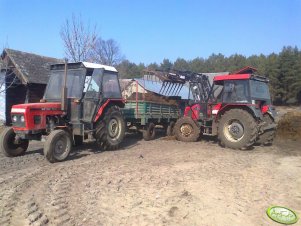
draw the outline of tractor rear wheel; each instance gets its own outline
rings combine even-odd
[[[6,157],[14,157],[23,155],[27,149],[29,144],[29,142],[28,140],[20,139],[16,139],[16,135],[12,127],[6,127],[1,131],[0,142],[0,148]]]
[[[114,150],[118,148],[120,144],[123,140],[125,133],[125,124],[124,119],[120,110],[117,106],[112,106],[106,110],[102,119],[100,119],[96,126],[96,134],[95,134],[98,145],[100,146],[102,150]]]
[[[48,136],[44,145],[44,154],[47,160],[52,163],[57,162],[63,161],[68,157],[72,147],[72,140],[70,135],[67,131],[59,129],[60,130],[55,130],[51,132]]]
[[[257,124],[254,118],[251,114],[246,111],[242,109],[233,109],[226,112],[222,115],[218,125],[218,137],[220,141],[221,145],[229,148],[238,149],[248,148],[253,145],[256,139],[258,131]]]
[[[264,132],[265,133],[259,135],[258,140],[256,142],[257,144],[262,145],[268,145],[272,144],[275,134],[275,129],[270,129],[272,130],[268,130]],[[267,114],[266,113],[263,117],[263,119],[268,125],[272,123],[273,123],[273,119]]]
[[[175,122],[173,121],[171,121],[167,127],[166,134],[168,136],[173,136],[174,134],[174,130]]]
[[[188,117],[183,117],[179,119],[178,119],[174,127],[174,132],[176,136],[177,140],[179,140],[185,142],[196,142],[200,135],[200,129],[197,125],[193,120],[192,118]]]
[[[149,123],[146,129],[147,130],[143,130],[143,137],[145,141],[149,141],[155,139],[156,134],[155,125],[154,123]]]

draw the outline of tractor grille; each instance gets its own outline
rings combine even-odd
[[[25,127],[25,119],[23,114],[13,114],[11,115],[12,121],[12,125],[16,127]],[[23,117],[23,121],[22,119]]]

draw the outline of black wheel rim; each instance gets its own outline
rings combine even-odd
[[[67,137],[65,136],[60,136],[57,140],[54,145],[54,154],[55,158],[59,159],[63,156],[68,152],[68,147],[69,149],[68,144]]]

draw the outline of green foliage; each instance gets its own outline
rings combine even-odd
[[[131,78],[143,76],[143,70],[147,69],[150,70],[159,70],[168,71],[169,69],[173,69],[183,71],[190,71],[203,73],[210,72],[234,72],[246,66],[256,67],[259,75],[267,76],[270,81],[270,89],[272,98],[275,104],[301,104],[301,51],[296,47],[287,46],[283,48],[279,54],[273,53],[266,56],[262,54],[258,55],[253,55],[248,57],[238,54],[234,54],[228,57],[227,57],[220,53],[211,55],[206,59],[198,57],[192,60],[186,60],[182,58],[178,58],[173,64],[169,59],[165,59],[158,65],[157,63],[153,63],[146,66],[142,64],[137,65],[126,60],[122,61],[117,67],[122,78]]]
[[[160,70],[165,71],[170,71],[168,70],[172,69],[173,63],[172,65],[172,61],[171,63],[168,59],[163,59],[163,61],[160,66]]]

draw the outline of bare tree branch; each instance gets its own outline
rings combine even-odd
[[[93,61],[97,62],[98,63],[109,65],[116,65],[120,63],[124,58],[121,53],[118,43],[114,40],[113,39],[105,40],[98,38],[95,44],[95,47],[92,56]]]
[[[71,21],[67,19],[61,28],[60,35],[63,41],[65,48],[65,53],[67,58],[71,61],[75,62],[80,61],[84,61],[88,60],[95,45],[95,42],[97,38],[96,31],[96,24],[91,30],[89,22],[86,26],[80,15],[79,17],[72,15]]]

